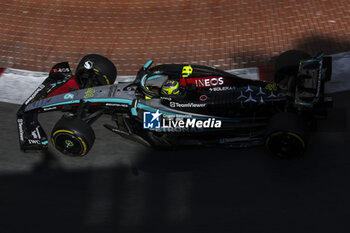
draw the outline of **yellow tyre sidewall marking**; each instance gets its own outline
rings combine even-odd
[[[56,145],[54,141],[54,138],[57,133],[66,133],[76,136],[72,131],[66,130],[58,130],[54,132],[52,136],[51,140],[54,146],[56,147]],[[82,151],[81,156],[86,154],[87,148],[86,144],[82,138],[80,137],[76,137],[81,143],[83,147],[83,153]]]
[[[304,148],[305,150],[305,143],[303,139],[298,135],[294,133],[290,132],[287,132],[287,134],[288,134],[295,137],[296,138],[301,142],[303,150]]]
[[[103,75],[103,76],[105,79],[107,83],[108,86],[110,83],[106,75]]]
[[[106,75],[103,75],[103,76],[109,86],[110,83]],[[99,73],[99,70],[95,68],[93,68],[93,70]]]
[[[270,150],[270,149],[268,145],[271,138],[278,135],[285,133],[285,132],[281,131],[276,131],[278,132],[273,133],[266,139],[265,146],[268,150],[269,152]],[[303,150],[304,148],[305,150],[305,143],[303,139],[298,135],[294,133],[290,132],[286,132],[289,136],[290,135],[296,138],[301,142]]]

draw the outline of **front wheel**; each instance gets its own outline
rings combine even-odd
[[[64,154],[71,156],[83,156],[87,154],[91,148],[94,142],[95,138],[95,134],[90,125],[89,125],[80,119],[75,117],[71,117],[63,116],[56,124],[53,129],[51,135],[52,142],[55,148]]]

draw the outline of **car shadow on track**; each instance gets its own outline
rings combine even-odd
[[[306,232],[348,232],[349,228],[347,224],[350,206],[349,171],[350,159],[348,155],[350,138],[348,128],[333,127],[326,122],[322,127],[323,131],[312,134],[306,156],[297,160],[283,161],[270,159],[262,148],[255,148],[234,150],[218,149],[203,149],[164,151],[151,150],[139,147],[132,143],[118,140],[118,147],[114,141],[101,139],[106,141],[103,145],[96,143],[96,149],[91,151],[90,160],[83,158],[77,158],[73,161],[57,155],[54,151],[44,154],[42,160],[34,166],[31,172],[23,173],[0,174],[0,210],[1,228],[3,232],[25,232],[29,230],[35,232],[208,232],[299,232],[301,228]],[[112,154],[111,149],[121,152],[113,155],[121,158],[112,166],[89,167]],[[337,94],[336,107],[349,109],[348,93]],[[66,163],[89,162],[78,169],[70,169]],[[337,123],[337,119],[350,120],[346,117],[336,118],[340,115],[337,111],[330,119]],[[123,153],[131,150],[139,150],[137,155]]]

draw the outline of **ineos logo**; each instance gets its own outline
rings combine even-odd
[[[220,85],[224,84],[224,80],[223,77],[218,77],[220,78],[210,78],[199,80],[201,79],[195,80],[195,83],[198,88],[199,87],[211,87]]]

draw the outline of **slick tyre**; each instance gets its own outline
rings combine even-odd
[[[51,135],[51,139],[54,146],[57,150],[66,155],[72,156],[74,157],[79,156],[83,156],[87,154],[93,145],[95,139],[95,135],[93,130],[90,125],[89,125],[80,119],[75,117],[71,117],[63,116],[56,124],[53,129]]]
[[[280,83],[287,76],[296,76],[298,71],[299,62],[302,60],[307,59],[311,59],[312,57],[308,54],[302,51],[296,50],[288,50],[279,55],[279,56],[276,61],[275,66],[275,81],[276,83]]]
[[[96,86],[113,84],[115,82],[117,75],[117,70],[114,64],[107,58],[103,56],[96,54],[88,54],[81,59],[76,69],[75,76],[76,81],[80,89]]]
[[[284,112],[274,115],[269,121],[265,136],[265,145],[266,149],[270,152],[273,157],[281,159],[293,159],[302,156],[305,150],[307,143],[307,129],[305,123],[302,118],[293,113]]]

